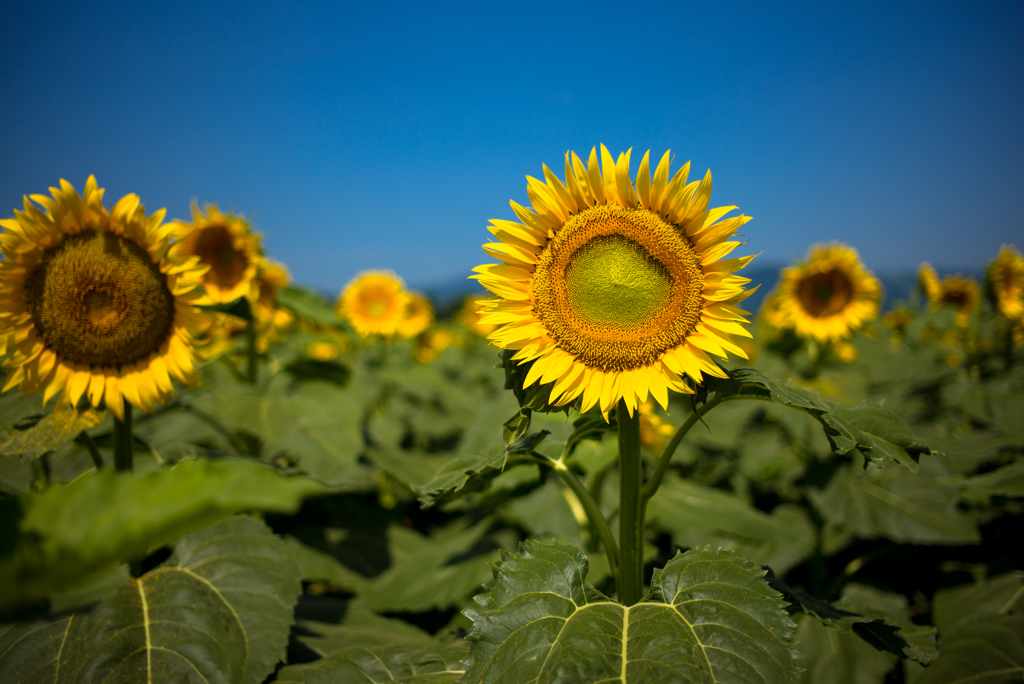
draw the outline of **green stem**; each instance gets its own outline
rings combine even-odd
[[[114,466],[116,471],[124,471],[131,472],[133,468],[132,443],[132,404],[123,401],[124,421],[119,420],[115,415],[114,420]]]
[[[78,437],[78,441],[86,447],[97,470],[101,470],[104,464],[101,456],[94,442],[87,432],[83,430]]]
[[[256,343],[257,335],[255,318],[253,315],[247,322],[247,380],[251,383],[256,383],[257,379],[257,354]]]
[[[693,412],[687,420],[677,431],[665,449],[650,480],[643,488],[642,494],[644,505],[655,494],[659,487],[676,449],[690,429],[708,412],[725,399],[720,394],[715,397]]]
[[[604,546],[609,565],[609,569],[613,576],[617,576],[617,569],[619,565],[619,550],[609,527],[596,501],[589,491],[571,471],[562,459],[556,460],[545,459],[546,463],[552,467],[562,480],[576,495],[584,509],[591,523],[595,528]]]
[[[616,407],[618,430],[620,481],[620,509],[619,513],[620,533],[620,565],[617,586],[619,602],[627,607],[638,603],[642,597],[643,583],[643,549],[644,501],[641,495],[643,480],[639,420],[639,411],[635,411],[631,417],[624,400],[620,400]]]

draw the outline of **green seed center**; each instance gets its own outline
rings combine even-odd
[[[573,255],[565,271],[566,285],[569,303],[579,318],[591,325],[623,330],[640,326],[655,317],[667,304],[671,291],[672,279],[665,267],[649,255],[639,244],[621,236],[606,236],[589,241]]]

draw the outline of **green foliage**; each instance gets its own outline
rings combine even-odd
[[[282,544],[261,522],[247,517],[232,517],[182,537],[168,561],[137,579],[127,578],[117,593],[87,613],[75,613],[56,620],[8,625],[0,635],[0,677],[6,682],[50,681],[55,682],[221,681],[259,684],[283,656],[294,603],[300,591],[297,570]]]
[[[275,681],[280,684],[332,684],[336,682],[356,681],[371,684],[394,682],[398,684],[447,684],[457,682],[464,671],[461,658],[465,656],[465,649],[460,647],[379,646],[350,648],[336,652],[312,664],[291,666],[282,669]]]
[[[44,415],[31,425],[12,430],[9,439],[0,442],[0,456],[17,455],[24,461],[35,459],[73,439],[83,431],[96,426],[102,422],[106,411],[85,410],[80,412],[72,408]]]
[[[679,555],[655,573],[649,596],[631,608],[611,601],[585,582],[588,568],[587,559],[578,548],[556,543],[546,544],[527,541],[519,554],[505,554],[494,570],[494,579],[485,586],[486,593],[475,598],[483,610],[466,611],[475,624],[467,639],[472,643],[468,662],[470,667],[462,681],[506,682],[617,681],[628,682],[787,682],[796,680],[796,654],[790,646],[793,626],[775,592],[761,579],[763,573],[752,564],[720,551],[692,551]]]
[[[106,469],[66,485],[54,485],[39,493],[27,493],[18,498],[21,514],[16,527],[4,531],[17,539],[11,554],[0,560],[0,584],[8,589],[0,596],[0,610],[9,611],[24,607],[62,592],[75,582],[94,580],[93,574],[128,561],[140,559],[151,551],[169,543],[189,531],[244,510],[295,512],[304,498],[326,492],[324,486],[304,477],[287,477],[262,464],[240,459],[210,460],[186,461],[175,467],[139,477]]]

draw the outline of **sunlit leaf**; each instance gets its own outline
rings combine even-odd
[[[19,498],[22,514],[17,529],[4,532],[18,535],[14,553],[0,561],[0,585],[7,589],[0,594],[0,610],[9,611],[63,591],[69,582],[83,579],[90,574],[141,557],[199,527],[246,509],[287,513],[295,512],[305,498],[327,492],[324,486],[306,477],[284,477],[272,468],[256,462],[239,459],[208,460],[203,458],[137,478],[108,468],[65,485],[56,484],[39,493],[24,494]]]
[[[10,438],[0,443],[0,457],[11,455],[20,455],[23,461],[35,459],[47,452],[56,449],[65,443],[74,439],[84,430],[97,426],[102,422],[105,411],[88,409],[81,412],[72,407],[45,415],[32,426],[24,430],[15,430]]]

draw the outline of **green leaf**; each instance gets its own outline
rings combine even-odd
[[[791,647],[793,623],[789,619],[778,596],[761,578],[764,573],[751,563],[723,551],[701,550],[679,554],[662,569],[655,570],[650,593],[642,602],[628,608],[606,598],[584,582],[588,568],[586,556],[574,546],[528,540],[519,554],[505,554],[493,571],[494,579],[485,586],[486,592],[476,598],[483,611],[464,611],[475,623],[467,639],[472,642],[465,682],[642,682],[646,684],[665,682],[789,682],[797,680],[796,656]]]
[[[1001,684],[1021,681],[1024,677],[1024,641],[1021,637],[1024,632],[1024,614],[996,616],[974,622],[941,641],[941,654],[914,684]]]
[[[391,682],[402,684],[449,684],[457,681],[465,670],[461,660],[466,655],[466,648],[459,646],[436,646],[428,648],[413,646],[386,646],[373,648],[355,647],[336,652],[327,657],[312,663],[284,667],[277,675],[276,684],[335,684],[339,682],[358,682],[368,684]]]
[[[390,611],[413,612],[448,608],[468,598],[488,578],[487,562],[498,558],[495,552],[465,558],[466,554],[483,539],[490,525],[486,520],[468,529],[466,518],[461,518],[435,531],[428,537],[398,525],[388,528],[388,537],[393,565],[384,572],[368,581],[363,592],[356,600],[357,605],[379,612]],[[454,558],[462,559],[453,563]]]
[[[248,298],[243,296],[231,302],[208,305],[203,305],[196,307],[205,311],[224,313],[237,317],[246,321],[254,321],[252,308]]]
[[[749,505],[731,493],[684,480],[671,474],[664,480],[656,495],[648,503],[648,518],[655,527],[672,532],[674,542],[680,546],[694,548],[706,545],[723,546],[761,565],[767,565],[781,575],[811,555],[815,544],[815,530],[805,512],[797,507],[786,504],[780,505],[769,515]]]
[[[826,626],[812,615],[795,616],[798,627],[796,632],[797,648],[803,656],[800,664],[802,669],[800,681],[806,684],[864,684],[882,681],[885,674],[897,660],[896,655],[878,650],[850,631],[841,632]]]
[[[367,581],[365,577],[349,569],[332,556],[321,551],[311,548],[292,536],[286,536],[283,540],[291,556],[297,565],[301,578],[308,582],[328,582],[337,589],[354,593],[359,593]]]
[[[877,404],[862,404],[850,409],[838,408],[816,394],[771,379],[755,369],[738,369],[730,372],[729,379],[709,379],[706,384],[707,389],[725,396],[744,395],[770,398],[774,403],[803,410],[816,418],[822,424],[833,452],[843,455],[856,448],[875,465],[883,467],[894,460],[910,470],[916,470],[916,464],[922,454],[931,454],[929,447],[893,412]]]
[[[960,499],[968,504],[983,505],[988,504],[992,496],[1024,497],[1024,458],[985,474],[968,478],[962,482],[963,486],[959,493]]]
[[[15,626],[0,638],[10,646],[0,657],[0,677],[6,682],[49,681],[57,683],[167,681],[207,682],[218,681],[259,684],[284,654],[292,618],[292,608],[301,589],[297,569],[282,544],[261,521],[238,515],[182,537],[168,561],[137,580],[129,578],[117,594],[86,615],[76,614],[48,624],[40,623]]]
[[[532,410],[528,408],[521,408],[518,412],[504,423],[502,431],[503,439],[506,449],[526,435],[530,427]]]
[[[314,636],[298,636],[299,640],[320,656],[324,656],[353,647],[371,647],[397,645],[429,647],[439,645],[439,640],[428,633],[403,620],[383,617],[364,607],[357,605],[350,605],[346,611],[343,623],[339,625],[310,621],[302,621],[298,624],[304,630],[310,632]],[[468,644],[464,646],[468,651]]]
[[[285,477],[272,468],[256,462],[239,459],[208,460],[203,458],[136,478],[130,473],[118,473],[108,468],[65,485],[56,484],[39,493],[22,494],[18,499],[23,513],[18,525],[15,553],[0,560],[0,585],[8,589],[0,594],[0,611],[7,612],[63,591],[69,583],[106,568],[141,557],[192,530],[245,509],[294,514],[305,498],[327,492],[324,486],[306,477]]]
[[[865,539],[881,537],[900,542],[942,544],[979,543],[980,536],[973,520],[957,508],[957,492],[955,488],[941,485],[938,478],[929,471],[937,466],[937,460],[931,459],[930,465],[914,475],[902,469],[877,469],[873,467],[863,473],[853,474],[849,465],[841,465],[824,490],[809,489],[806,494],[825,522]]]
[[[298,316],[315,322],[324,325],[343,327],[343,322],[337,315],[332,306],[318,294],[308,289],[293,285],[287,285],[277,293],[277,302],[278,306],[288,309]]]
[[[23,430],[15,430],[10,438],[0,443],[0,457],[10,455],[20,455],[23,462],[37,458],[45,453],[56,449],[65,443],[74,439],[84,430],[97,426],[102,422],[105,411],[86,410],[80,412],[72,407],[45,415],[31,427]]]
[[[934,595],[933,612],[935,623],[943,640],[950,637],[960,629],[977,620],[986,619],[1018,610],[1024,610],[1024,572],[1017,570],[975,584],[940,590]]]

